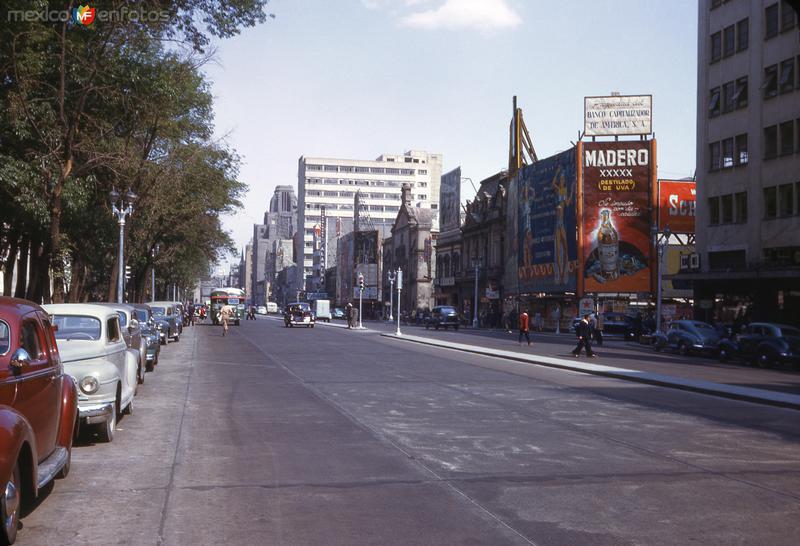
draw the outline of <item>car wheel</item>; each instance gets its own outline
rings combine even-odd
[[[435,330],[438,330],[439,329],[439,325],[437,323],[435,326]]]
[[[444,325],[444,330],[448,330],[448,326],[446,325]]]
[[[117,417],[115,408],[112,413],[106,421],[101,427],[99,435],[102,441],[108,443],[112,442],[115,434]]]
[[[459,330],[459,326],[457,325],[455,325],[454,328],[455,331],[458,331]]]
[[[757,362],[758,367],[763,368],[767,368],[771,367],[772,363],[768,353],[762,350],[762,351],[758,353]]]
[[[18,526],[22,495],[21,486],[21,474],[18,460],[15,464],[10,477],[3,490],[0,499],[0,517],[2,520],[2,542],[6,544],[13,544],[16,538]]]
[[[146,364],[143,368],[143,366],[139,366],[138,371],[137,383],[141,385],[142,384],[144,384],[145,380],[145,376]]]
[[[147,363],[145,368],[146,372],[151,372],[154,370],[154,366],[157,364],[157,360],[155,357],[152,362],[148,363]]]
[[[132,415],[134,411],[133,404],[133,400],[131,400],[124,410],[123,408],[121,413],[124,415],[128,416]]]
[[[653,348],[655,352],[661,352],[663,347],[659,344],[658,343],[654,343]]]
[[[725,362],[729,360],[730,356],[728,350],[725,348],[720,348],[718,352],[718,357],[720,362]]]
[[[680,342],[678,346],[678,350],[679,354],[683,356],[687,356],[689,353],[690,349],[687,343],[682,341],[683,342]]]
[[[175,335],[174,340],[175,342],[179,342],[180,340],[180,333]]]
[[[430,327],[430,324],[426,324],[425,327],[427,331]]]

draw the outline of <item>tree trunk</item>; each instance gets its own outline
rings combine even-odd
[[[29,242],[23,238],[19,251],[19,258],[17,264],[17,275],[16,286],[14,296],[18,298],[24,298],[26,294],[28,267]]]
[[[3,296],[11,296],[13,288],[13,274],[19,248],[19,241],[17,233],[11,233],[10,238],[9,253],[5,261],[3,269],[4,271]]]
[[[25,297],[29,300],[40,304],[43,291],[41,285],[47,269],[46,265],[43,266],[43,256],[44,250],[38,236],[34,236],[33,240],[31,241],[29,263],[30,261],[30,276]]]
[[[73,257],[71,264],[72,275],[69,289],[67,297],[68,302],[73,303],[78,302],[83,265],[80,257]]]
[[[73,167],[73,162],[72,157],[68,155],[62,168],[59,179],[54,185],[50,203],[50,226],[49,259],[51,266],[52,276],[54,285],[52,299],[54,303],[64,303],[64,264],[61,255],[61,244],[60,221],[62,210],[62,192],[64,181],[69,177]]]

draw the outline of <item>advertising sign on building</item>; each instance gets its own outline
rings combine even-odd
[[[577,251],[576,227],[577,173],[576,149],[572,148],[557,155],[541,160],[522,169],[517,180],[517,234],[517,256],[519,287],[521,292],[563,292],[576,290]]]
[[[637,135],[648,134],[652,132],[652,95],[631,95],[627,96],[611,96],[585,97],[585,127],[584,136]]]
[[[659,205],[658,214],[658,220],[659,230],[663,231],[668,226],[672,233],[685,234],[695,234],[696,194],[696,183],[692,180],[658,180],[658,201]]]
[[[377,264],[362,264],[355,264],[355,276],[357,279],[359,275],[363,275],[364,281],[363,300],[373,300],[378,299],[378,268]],[[353,297],[357,299],[361,293],[357,283],[353,282]]]
[[[652,188],[655,141],[645,141],[581,142],[582,179],[581,257],[583,293],[636,293],[651,292],[651,237],[653,192]]]
[[[461,170],[459,167],[441,176],[439,203],[439,218],[440,232],[444,233],[451,230],[459,228],[460,220],[460,200]]]

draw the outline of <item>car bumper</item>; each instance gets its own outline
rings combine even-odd
[[[114,402],[107,402],[105,403],[97,403],[87,404],[79,406],[79,416],[82,422],[89,425],[93,424],[102,423],[108,420],[114,410]]]

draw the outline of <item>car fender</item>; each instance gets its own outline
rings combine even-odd
[[[134,392],[137,382],[137,377],[139,361],[139,351],[134,349],[126,349],[125,354],[125,374],[122,387],[120,409],[127,407],[128,403],[134,398]]]
[[[77,399],[78,401],[77,385],[73,377],[64,373],[61,377],[61,405],[60,424],[58,434],[57,443],[59,446],[69,448],[72,444],[74,429],[77,418],[78,410]]]
[[[28,485],[33,487],[33,497],[37,494],[36,486],[37,482],[37,471],[35,461],[38,461],[32,428],[23,415],[12,407],[0,404],[0,447],[0,483],[7,483],[22,449],[26,445],[30,452],[30,459],[27,466],[32,475],[23,477],[23,481],[29,479]]]

